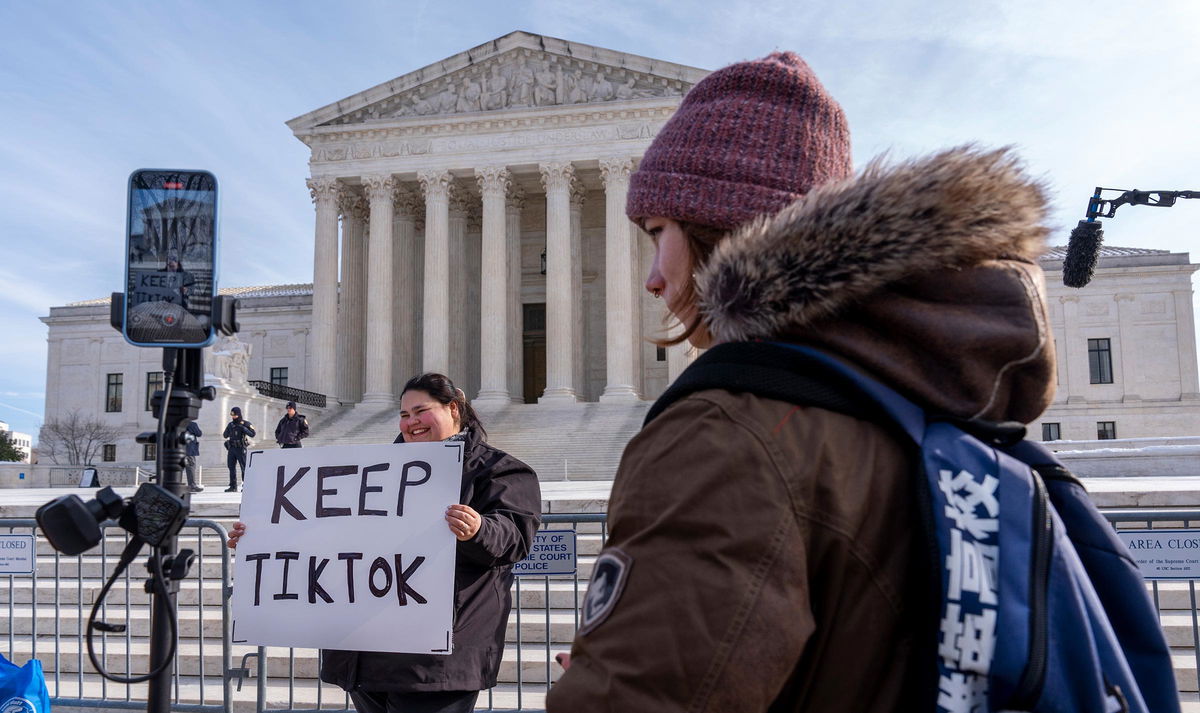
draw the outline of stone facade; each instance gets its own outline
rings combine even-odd
[[[634,400],[660,391],[670,367],[657,350],[642,341],[643,316],[661,323],[662,305],[650,304],[640,287],[644,264],[637,229],[624,216],[625,197],[634,164],[690,88],[706,71],[518,31],[294,119],[287,124],[312,151],[310,186],[315,206],[312,361],[307,376],[310,389],[346,402],[381,408],[393,404],[406,376],[423,371],[442,371],[480,402],[560,402]]]
[[[1083,290],[1063,287],[1060,275],[1065,248],[1054,248],[1043,260],[1049,291],[1048,300],[1057,353],[1058,390],[1053,404],[1031,429],[1032,437],[1042,436],[1043,424],[1057,424],[1058,439],[1089,440],[1111,436],[1119,439],[1200,435],[1200,389],[1197,382],[1197,359],[1191,276],[1200,266],[1191,264],[1187,253],[1103,246],[1094,279]]]
[[[109,453],[101,452],[95,463],[148,464],[146,449],[134,440],[139,433],[155,430],[156,422],[148,408],[148,396],[159,387],[154,379],[162,370],[162,350],[132,347],[109,324],[109,299],[98,299],[51,308],[50,315],[41,320],[49,327],[45,417],[46,422],[77,411],[118,429],[121,434]],[[248,384],[248,380],[286,379],[288,385],[304,389],[304,376],[310,360],[311,286],[306,284],[220,290],[241,299],[239,318],[242,328],[235,339],[223,338],[204,350],[205,382],[216,389],[217,400],[203,405],[199,422],[204,435],[201,441],[201,463],[213,466],[224,463],[221,434],[231,407],[240,405],[249,420],[259,428],[259,442],[273,446],[273,427],[282,414],[282,402],[265,397]]]

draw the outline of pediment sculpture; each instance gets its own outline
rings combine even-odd
[[[513,51],[457,71],[340,117],[328,123],[336,125],[401,118],[629,100],[654,97],[682,96],[692,85],[683,81],[577,59],[522,49]]]

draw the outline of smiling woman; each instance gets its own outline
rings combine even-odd
[[[320,677],[349,691],[358,711],[439,711],[445,713],[471,710],[480,690],[495,685],[504,646],[505,625],[511,606],[512,565],[526,556],[540,522],[540,491],[536,474],[529,466],[486,443],[486,432],[464,394],[444,374],[426,373],[408,380],[401,394],[400,433],[394,442],[462,441],[465,448],[460,502],[447,507],[445,519],[458,542],[455,582],[455,623],[453,653],[448,656],[419,655],[372,652],[324,651]]]
[[[472,711],[480,690],[495,686],[504,648],[505,628],[511,607],[512,567],[527,556],[540,522],[541,499],[537,475],[528,465],[486,443],[486,432],[464,394],[444,374],[428,373],[410,379],[402,391],[400,429],[394,443],[453,441],[463,442],[463,470],[459,502],[447,506],[445,520],[456,539],[454,651],[448,656],[330,650],[322,651],[320,679],[346,689],[359,712],[413,711],[455,713]],[[235,549],[246,528],[240,521],[231,530],[228,545]]]

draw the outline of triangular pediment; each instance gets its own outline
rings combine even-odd
[[[290,121],[288,125],[298,134],[319,127],[385,123],[408,119],[456,115],[469,115],[560,106],[589,105],[680,97],[709,72],[705,70],[523,32],[516,32],[410,73]]]

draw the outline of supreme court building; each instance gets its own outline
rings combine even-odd
[[[644,326],[660,328],[663,308],[641,289],[648,248],[624,213],[629,173],[702,70],[518,31],[289,121],[287,126],[312,150],[310,188],[316,206],[311,358],[305,389],[335,396],[342,403],[393,403],[406,377],[426,370],[446,373],[475,400],[515,402],[631,401],[661,392],[669,374],[663,353],[642,339]]]
[[[636,432],[641,414],[694,355],[684,346],[660,349],[644,337],[662,333],[665,307],[641,288],[653,257],[651,244],[623,214],[630,173],[683,96],[707,71],[524,32],[515,32],[290,120],[287,127],[312,150],[308,187],[313,198],[314,265],[311,283],[221,289],[240,298],[241,332],[206,349],[207,382],[218,391],[218,403],[200,412],[206,439],[201,458],[217,467],[225,457],[218,439],[230,406],[241,406],[267,446],[286,393],[294,392],[314,423],[313,443],[389,442],[396,431],[397,396],[406,379],[425,370],[447,373],[481,409],[497,445],[536,465],[541,477],[611,477],[624,442]],[[1043,258],[1058,358],[1059,396],[1031,431],[1033,438],[1078,440],[1200,435],[1200,408],[1192,295],[1193,264],[1186,253],[1104,246],[1093,283],[1080,291],[1061,286],[1061,248]],[[46,421],[77,411],[98,416],[126,434],[103,450],[105,462],[148,462],[154,453],[132,438],[153,425],[148,400],[162,379],[159,351],[130,347],[108,324],[107,298],[50,309]]]

